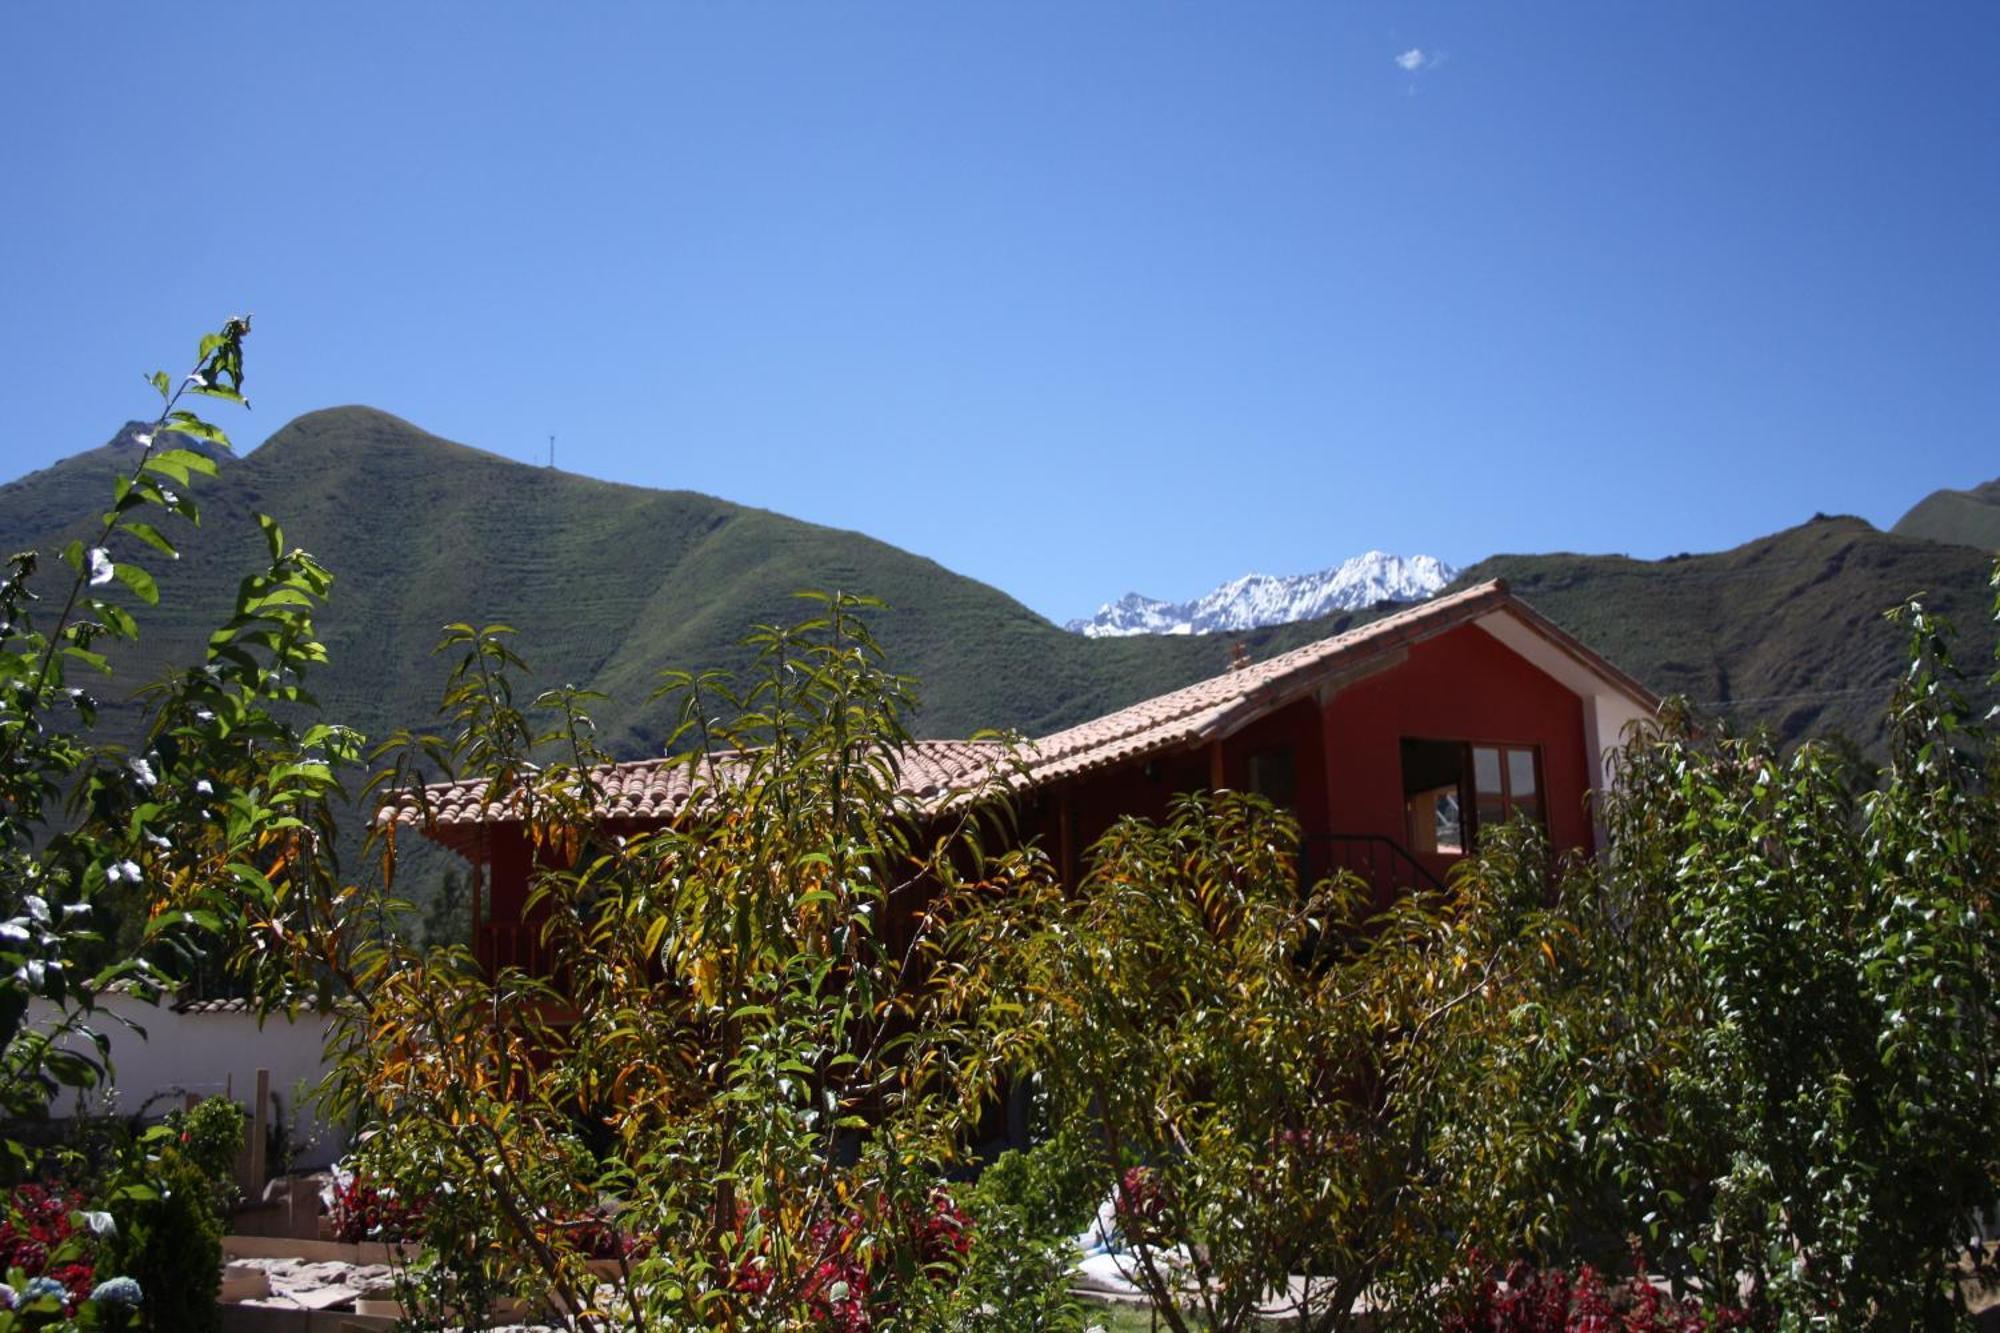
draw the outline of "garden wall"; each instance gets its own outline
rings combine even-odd
[[[178,1105],[187,1094],[206,1096],[227,1093],[247,1107],[254,1095],[258,1069],[269,1070],[269,1088],[279,1104],[266,1110],[296,1146],[293,1168],[327,1166],[345,1151],[345,1131],[320,1124],[302,1090],[314,1087],[327,1071],[323,1056],[328,1019],[307,1012],[293,1022],[276,1013],[262,1023],[237,1001],[208,1002],[179,1009],[152,1006],[125,995],[103,996],[103,1005],[144,1029],[144,1038],[109,1014],[101,1014],[93,1025],[110,1039],[116,1094],[109,1105],[102,1093],[78,1094],[65,1090],[50,1109],[57,1118],[76,1114],[80,1103],[92,1113],[141,1114],[152,1120]],[[27,1022],[42,1028],[54,1021],[52,1008],[37,1000]],[[74,1038],[65,1044],[87,1053],[89,1042]]]

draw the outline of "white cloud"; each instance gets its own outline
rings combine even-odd
[[[1432,61],[1421,48],[1412,48],[1395,57],[1395,63],[1406,72],[1415,73]]]

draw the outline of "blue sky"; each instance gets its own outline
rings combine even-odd
[[[183,362],[197,334],[233,311],[254,310],[249,417],[225,421],[245,447],[310,408],[362,401],[464,442],[538,461],[553,431],[563,467],[601,477],[709,492],[891,540],[1066,618],[1129,589],[1186,597],[1245,571],[1304,572],[1373,546],[1467,562],[1497,551],[1622,551],[1643,556],[1725,547],[1826,510],[1888,523],[1925,492],[2000,476],[2000,5],[1729,3],[1105,3],[6,7],[0,153],[14,190],[0,225],[0,357],[13,371],[0,478],[98,443],[149,403],[138,373]]]

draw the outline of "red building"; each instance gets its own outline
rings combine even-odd
[[[1261,663],[1243,663],[1226,673],[1027,744],[1022,774],[1023,827],[1036,832],[1066,878],[1073,877],[1083,850],[1121,815],[1162,816],[1175,793],[1204,788],[1252,789],[1296,811],[1313,871],[1350,867],[1372,882],[1382,898],[1440,876],[1473,845],[1480,828],[1519,813],[1542,822],[1556,846],[1590,851],[1598,845],[1590,798],[1611,780],[1606,757],[1630,722],[1652,715],[1658,701],[1643,686],[1524,604],[1496,581],[1421,604]],[[427,788],[426,816],[407,804],[399,813],[475,866],[475,948],[488,964],[528,960],[520,913],[530,870],[530,850],[516,812],[485,801],[478,783]],[[686,792],[685,764],[664,759],[612,766],[602,774],[600,813],[609,832],[655,826],[675,815]],[[915,743],[901,759],[902,784],[914,796],[942,798],[986,780],[1004,754],[995,744],[938,741]]]

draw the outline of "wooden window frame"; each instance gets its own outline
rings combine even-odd
[[[1514,793],[1509,755],[1524,752],[1531,757],[1535,790],[1533,800],[1535,820],[1546,830],[1548,818],[1548,792],[1541,744],[1513,741],[1415,736],[1402,736],[1400,741],[1457,746],[1460,752],[1459,812],[1461,852],[1439,854],[1449,856],[1464,856],[1476,851],[1481,828],[1487,822],[1478,817],[1482,794],[1478,788],[1475,750],[1489,750],[1497,753],[1500,779],[1500,824],[1510,820],[1522,803]]]

